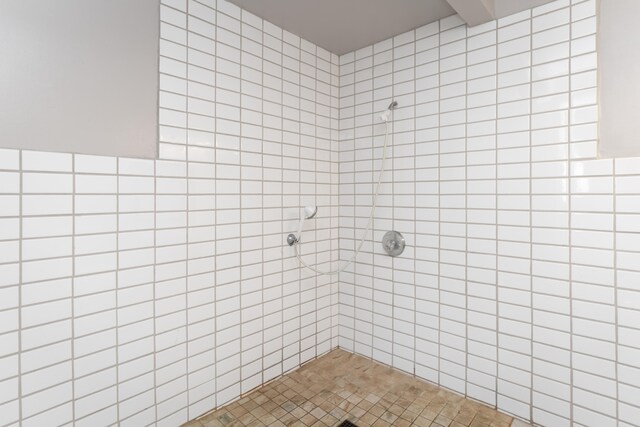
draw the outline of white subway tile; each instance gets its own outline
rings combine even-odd
[[[0,169],[11,170],[16,170],[20,169],[20,151],[11,149],[0,149]]]
[[[72,172],[72,155],[64,153],[40,152],[36,151],[22,151],[22,169],[26,171],[41,171],[64,172]]]

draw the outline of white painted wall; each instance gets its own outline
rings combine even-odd
[[[0,147],[6,147],[76,153],[150,158],[155,160],[158,150],[157,112],[158,98],[158,0],[64,0],[52,1],[30,0],[2,0],[0,4],[0,121]]]
[[[600,134],[599,155],[604,158],[640,156],[640,85],[637,80],[640,73],[640,53],[638,46],[640,31],[638,24],[640,17],[640,2],[629,0],[604,0],[598,2],[599,31],[598,36],[599,96]]]

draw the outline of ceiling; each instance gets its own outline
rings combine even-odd
[[[364,47],[456,13],[446,0],[228,0],[240,7],[321,47],[339,55]]]
[[[469,25],[473,26],[544,4],[554,0],[228,0],[254,14],[335,54],[341,55],[378,42],[456,13]]]

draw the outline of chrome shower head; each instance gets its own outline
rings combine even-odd
[[[317,206],[306,206],[304,209],[305,220],[306,219],[310,219],[314,218],[317,213],[318,209]]]

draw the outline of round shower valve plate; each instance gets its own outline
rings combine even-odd
[[[382,242],[382,246],[386,253],[392,257],[395,257],[399,255],[404,251],[405,245],[405,240],[401,233],[394,231],[388,231],[383,237]]]

